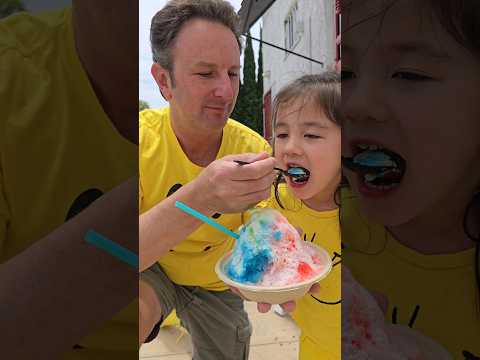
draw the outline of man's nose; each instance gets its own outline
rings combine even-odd
[[[218,97],[222,98],[228,101],[232,101],[234,97],[235,93],[235,84],[231,77],[227,74],[220,76],[217,81],[214,94],[217,98]]]

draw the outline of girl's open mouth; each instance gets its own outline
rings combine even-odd
[[[299,185],[303,185],[307,183],[309,179],[310,175],[310,171],[307,169],[303,167],[299,166],[295,164],[289,164],[288,167],[287,172],[290,179],[293,184]]]
[[[356,153],[352,158],[342,157],[342,164],[347,168],[357,173],[361,178],[366,187],[373,190],[384,191],[393,189],[399,186],[406,170],[406,161],[397,153],[381,146],[370,144],[360,144],[356,146]]]

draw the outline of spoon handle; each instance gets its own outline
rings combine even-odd
[[[242,165],[246,165],[251,164],[251,163],[243,161],[238,160],[234,160],[234,162],[238,164],[244,166]],[[285,174],[288,174],[287,171],[279,168],[274,167],[275,170],[280,171]]]

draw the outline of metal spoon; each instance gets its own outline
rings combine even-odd
[[[288,176],[294,178],[308,177],[310,174],[309,170],[306,169],[302,167],[290,167],[289,169],[285,170],[278,168],[273,168],[278,171],[279,171],[286,176]],[[234,160],[234,162],[240,165],[247,165],[251,163],[247,162],[246,162],[238,160]]]

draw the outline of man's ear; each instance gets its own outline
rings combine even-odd
[[[167,70],[157,63],[153,63],[151,69],[151,73],[157,84],[162,95],[166,101],[170,101],[172,97],[172,80],[169,71]]]

